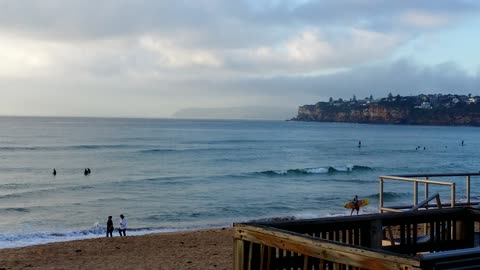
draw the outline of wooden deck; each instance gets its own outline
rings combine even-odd
[[[461,208],[425,210],[397,213],[389,213],[292,221],[270,222],[261,222],[234,224],[234,270],[266,269],[271,270],[303,270],[384,269],[480,269],[480,251],[477,234],[480,222],[480,210],[465,207]]]

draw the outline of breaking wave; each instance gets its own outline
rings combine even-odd
[[[300,169],[278,170],[271,170],[259,172],[256,174],[268,175],[272,176],[281,175],[291,175],[314,174],[326,174],[343,173],[347,173],[363,171],[370,171],[374,169],[366,166],[353,165],[342,167],[334,166],[326,167],[308,168]]]

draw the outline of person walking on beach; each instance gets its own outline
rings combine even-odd
[[[358,195],[355,195],[355,196],[352,202],[353,206],[351,212],[351,217],[355,209],[357,211],[357,215],[359,214],[360,204],[359,200],[358,199]]]
[[[108,219],[107,224],[107,228],[106,237],[109,237],[110,234],[110,237],[113,237],[112,232],[113,234],[114,229],[113,225],[112,216],[109,216]]]
[[[121,218],[120,223],[119,232],[120,236],[122,236],[122,232],[123,232],[123,236],[126,236],[127,222],[123,214],[121,214],[120,217]]]

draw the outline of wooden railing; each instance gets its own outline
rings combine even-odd
[[[436,200],[436,204],[437,208],[441,209],[442,207],[441,201],[439,193],[435,193],[423,201],[419,203],[415,206],[408,210],[413,211],[415,211],[422,207],[428,207],[429,202],[435,199]]]
[[[454,250],[443,252],[423,254],[418,255],[423,269],[445,270],[449,269],[450,270],[454,269],[461,270],[475,270],[480,269],[480,248],[470,248],[468,249]]]
[[[429,189],[431,185],[446,186],[450,188],[450,202],[441,205],[445,207],[450,207],[475,205],[479,202],[471,202],[471,176],[480,176],[480,173],[455,173],[453,174],[413,174],[393,176],[379,176],[379,212],[399,212],[407,210],[418,205],[419,197],[419,184],[424,184],[424,199],[429,198]],[[386,207],[384,205],[384,186],[387,180],[396,181],[400,181],[413,183],[413,205],[402,206]],[[432,177],[438,178],[451,177],[466,177],[466,181],[465,185],[466,191],[465,197],[467,202],[461,203],[456,202],[456,182],[448,181],[431,180]],[[428,209],[430,205],[426,204],[423,208]]]
[[[330,241],[321,241],[317,238],[292,232],[258,226],[236,224],[234,238],[234,269],[237,270],[272,270],[276,269],[289,270],[293,269],[297,270],[342,269],[419,269],[420,261],[386,252],[360,247],[341,244]]]
[[[275,270],[366,269],[431,269],[442,260],[435,257],[419,256],[417,254],[437,252],[449,254],[453,261],[456,257],[452,250],[473,248],[479,244],[475,238],[475,228],[479,227],[480,215],[479,210],[467,208],[447,208],[423,211],[339,217],[292,221],[234,224],[234,270],[241,270],[264,269]],[[388,238],[385,228],[394,228],[393,239]],[[473,257],[479,254],[466,252],[462,257]],[[426,234],[419,229],[422,225],[428,228]]]

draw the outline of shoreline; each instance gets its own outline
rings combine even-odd
[[[231,269],[233,262],[233,246],[232,241],[233,227],[224,227],[213,229],[205,229],[189,231],[168,232],[134,236],[106,238],[107,237],[60,242],[15,248],[0,249],[0,268],[5,269],[126,269],[143,269],[147,268],[164,269]]]
[[[74,241],[78,241],[90,239],[96,239],[105,237],[107,227],[97,226],[81,230],[73,230],[62,232],[47,231],[45,232],[35,232],[24,234],[12,234],[0,235],[0,238],[4,239],[3,244],[0,239],[0,251],[5,249],[20,248],[55,243]],[[128,230],[128,236],[141,236],[145,235],[194,231],[202,230],[228,228],[232,226],[231,222],[220,225],[200,226],[173,228],[132,228]],[[114,229],[113,237],[119,237],[118,233],[118,229]]]

